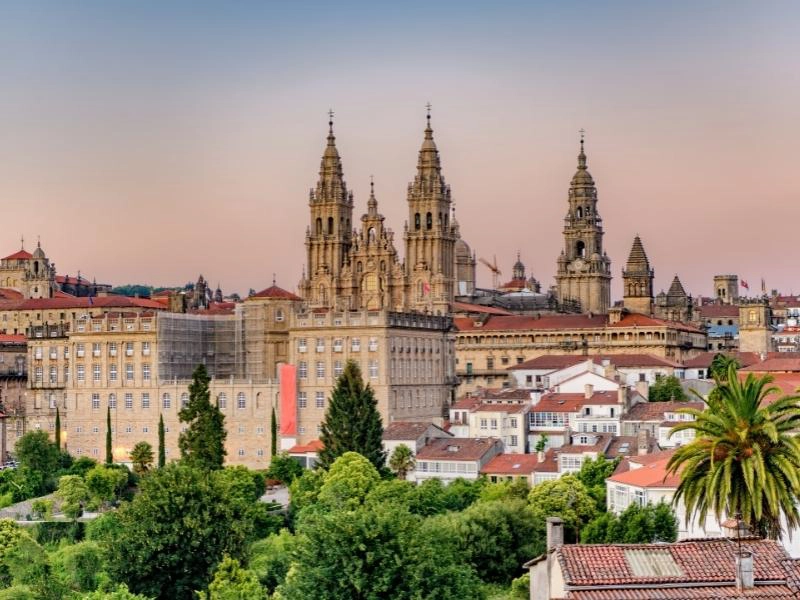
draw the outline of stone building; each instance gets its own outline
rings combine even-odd
[[[730,305],[731,304],[738,304],[739,297],[738,290],[739,284],[737,275],[714,275],[714,282],[715,298],[722,304]]]
[[[739,352],[752,352],[764,354],[774,350],[773,345],[771,321],[771,310],[767,300],[752,300],[743,302],[739,306]]]
[[[26,343],[25,336],[0,334],[0,412],[5,415],[5,428],[6,432],[5,449],[7,453],[14,453],[14,447],[18,438],[22,436],[26,429],[25,418],[25,403],[27,390]]]
[[[0,260],[0,287],[13,289],[21,293],[24,298],[51,298],[56,291],[55,278],[55,265],[52,265],[39,244],[32,254],[24,249],[24,239],[20,250]]]
[[[693,321],[693,304],[692,297],[686,293],[680,280],[676,273],[669,289],[666,293],[662,291],[657,295],[654,308],[654,315],[658,318],[672,321],[687,322]]]
[[[583,313],[606,314],[610,306],[611,261],[603,249],[603,233],[602,220],[597,209],[597,191],[594,181],[587,168],[584,142],[582,137],[578,159],[578,169],[572,179],[568,195],[568,209],[563,232],[565,247],[558,258],[556,280],[558,303],[578,302]]]
[[[639,236],[636,234],[626,266],[623,272],[623,307],[629,311],[649,315],[653,314],[653,286],[654,271],[650,266],[649,261]]]

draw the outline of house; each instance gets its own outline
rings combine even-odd
[[[417,452],[416,460],[415,479],[418,483],[427,479],[434,478],[447,482],[460,478],[473,480],[478,478],[482,467],[496,455],[503,451],[503,445],[501,439],[491,438],[465,438],[433,439]]]
[[[502,453],[496,455],[481,468],[480,474],[486,477],[493,482],[522,480],[529,484],[536,483],[535,478],[535,474],[536,470],[539,465],[539,453],[535,454],[510,454]]]
[[[663,449],[670,448],[686,443],[694,439],[694,432],[690,430],[679,432],[670,437],[672,427],[683,421],[689,421],[694,419],[691,415],[683,414],[677,411],[689,408],[703,411],[706,405],[702,402],[672,402],[643,402],[635,404],[621,417],[621,431],[623,435],[636,435],[642,431],[647,431],[650,436],[658,441],[659,446]]]
[[[446,439],[452,438],[453,434],[446,431],[434,424],[429,422],[403,421],[395,421],[387,426],[382,435],[382,443],[388,459],[399,445],[406,445],[414,456],[431,440],[442,438]],[[414,481],[413,470],[405,476],[410,480]]]
[[[318,452],[324,448],[323,444],[319,439],[313,440],[307,444],[297,444],[288,449],[287,453],[301,464],[304,468],[311,469],[317,465],[318,459]]]
[[[580,470],[584,461],[593,460],[600,456],[610,460],[632,456],[647,455],[657,450],[657,446],[654,440],[650,438],[646,431],[642,431],[639,436],[617,436],[606,433],[572,433],[570,437],[570,443],[554,450],[557,458],[559,475],[574,473]]]
[[[530,409],[531,391],[512,388],[490,389],[480,388],[460,399],[450,407],[449,413],[450,421],[449,431],[458,437],[474,438],[491,436],[502,438],[507,452],[524,453],[528,451],[527,438],[527,415]]]
[[[563,523],[560,518],[552,517],[547,520],[547,548],[545,553],[523,565],[530,571],[530,600],[642,600],[646,599],[679,600],[728,598],[770,600],[796,599],[800,567],[776,541],[751,538],[735,539],[697,539],[672,543],[638,544],[564,544]]]
[[[690,359],[684,360],[685,374],[685,379],[711,379],[709,372],[712,363],[715,356],[721,352],[711,351],[702,353]],[[725,356],[730,356],[736,359],[741,367],[746,367],[761,362],[761,358],[757,352],[724,352]]]

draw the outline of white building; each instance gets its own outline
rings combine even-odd
[[[502,441],[496,438],[450,438],[432,440],[417,452],[415,479],[418,483],[426,479],[435,478],[447,483],[459,478],[473,480],[478,478],[482,467],[496,455],[503,451]]]

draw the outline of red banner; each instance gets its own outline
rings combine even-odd
[[[296,404],[297,390],[296,367],[290,364],[283,364],[280,368],[280,434],[283,436],[295,436],[297,428],[297,415]]]

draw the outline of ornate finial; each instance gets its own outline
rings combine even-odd
[[[333,122],[334,112],[331,108],[328,112],[329,120],[329,132],[332,136],[333,132]]]
[[[272,281],[272,285],[275,286],[276,284],[276,275],[277,274],[273,273]]]
[[[586,158],[584,150],[584,145],[585,131],[582,127],[579,131],[580,135],[580,149],[579,158],[579,168],[584,169],[586,168]]]
[[[41,248],[40,237],[40,235],[37,235],[37,248]]]
[[[426,105],[427,117],[426,117],[428,121],[430,121],[431,115],[431,110],[432,106],[430,102],[429,101]]]
[[[20,237],[21,241],[21,249],[24,250],[24,235]]]

